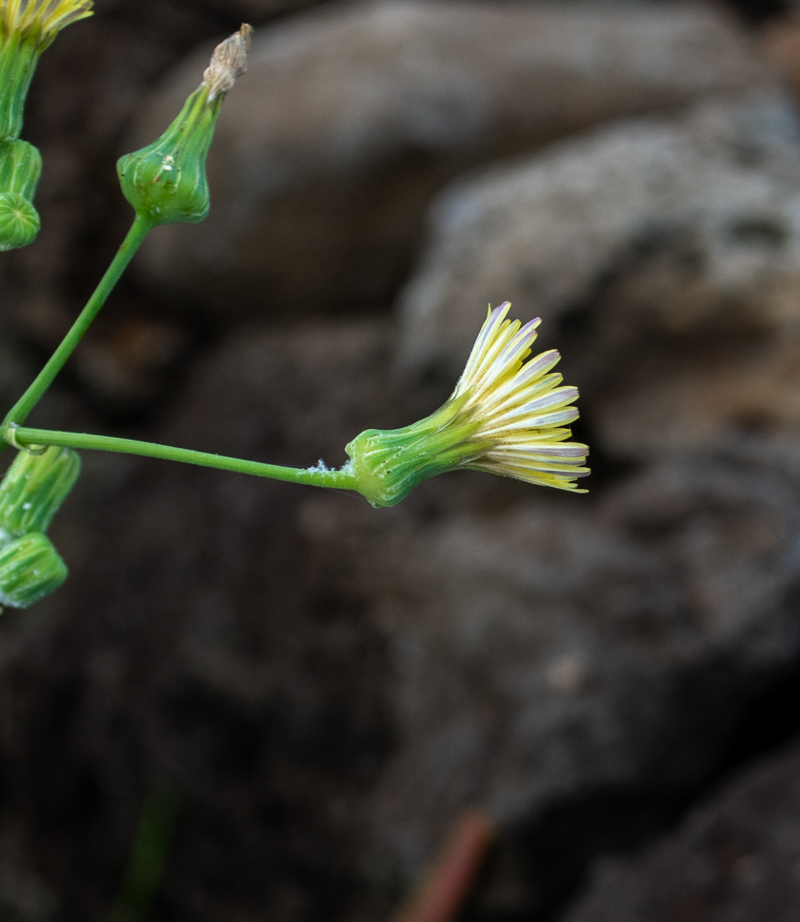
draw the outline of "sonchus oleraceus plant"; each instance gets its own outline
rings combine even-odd
[[[526,323],[509,319],[510,303],[490,309],[456,388],[444,405],[420,421],[396,430],[368,429],[346,445],[348,460],[339,470],[321,464],[305,468],[279,466],[176,447],[91,434],[30,428],[27,419],[82,339],[148,233],[157,225],[205,220],[211,203],[205,164],[224,99],[244,73],[253,29],[246,25],[216,48],[200,84],[162,135],[150,145],[120,158],[117,168],[122,193],[135,211],[131,229],[87,304],[46,365],[5,416],[0,427],[0,453],[10,447],[18,452],[0,484],[0,605],[26,609],[58,588],[67,577],[67,567],[47,536],[48,526],[80,475],[79,451],[95,450],[138,455],[318,487],[361,493],[375,508],[395,505],[422,481],[458,468],[479,471],[577,493],[579,479],[587,475],[587,446],[573,441],[570,426],[578,417],[576,388],[562,385],[562,376],[553,370],[560,358],[555,349],[532,356],[539,320]],[[40,56],[63,29],[92,15],[92,0],[0,0],[0,252],[33,244],[41,223],[33,202],[43,163],[38,150],[21,138],[26,97]]]

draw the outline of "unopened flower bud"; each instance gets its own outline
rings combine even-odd
[[[17,140],[22,130],[25,100],[40,56],[64,27],[91,15],[92,0],[0,0],[0,140]]]
[[[81,466],[80,457],[70,449],[51,447],[38,456],[25,451],[20,451],[0,484],[0,542],[3,534],[16,538],[31,532],[46,532],[54,516],[72,489],[79,475]]]
[[[0,252],[16,249],[32,243],[38,233],[40,226],[39,216],[33,204],[33,200],[41,173],[42,161],[39,151],[27,142],[17,140],[0,142]]]
[[[18,194],[10,193],[0,193],[0,253],[28,246],[35,240],[40,228],[40,219],[37,211],[30,201]]]
[[[206,219],[210,205],[210,197],[206,173],[206,160],[224,97],[233,86],[237,77],[244,73],[252,30],[249,25],[242,25],[242,29],[217,47],[200,87],[189,96],[180,114],[159,139],[141,150],[124,156],[118,161],[117,170],[123,193],[138,215],[146,218],[155,225],[183,222],[196,223]]]
[[[33,532],[11,542],[0,549],[0,606],[26,609],[53,592],[61,586],[68,576],[68,569],[48,538],[41,533]]]

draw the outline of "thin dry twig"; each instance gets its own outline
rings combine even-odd
[[[495,833],[494,823],[486,811],[477,809],[464,812],[457,820],[453,829],[430,871],[415,896],[397,912],[390,922],[452,922],[471,890]]]

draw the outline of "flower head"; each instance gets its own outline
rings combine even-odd
[[[14,141],[19,139],[22,128],[25,101],[40,55],[66,26],[92,15],[92,0],[0,0],[0,141]]]
[[[0,32],[6,41],[10,36],[17,35],[23,38],[32,38],[38,45],[40,50],[44,50],[66,26],[92,15],[93,0],[0,0]]]
[[[188,98],[181,112],[160,138],[145,148],[122,157],[116,166],[123,194],[139,216],[145,217],[154,225],[182,222],[197,223],[205,219],[210,207],[210,196],[206,173],[206,160],[224,97],[246,70],[246,60],[253,29],[244,23],[240,30],[217,46],[200,86]]]
[[[416,485],[434,475],[457,468],[480,470],[545,486],[579,492],[576,480],[590,473],[584,465],[589,448],[571,440],[569,425],[578,418],[576,387],[561,387],[562,375],[551,372],[561,356],[553,349],[528,360],[540,320],[523,324],[505,319],[511,305],[507,302],[488,314],[454,393],[442,407],[426,419],[400,430],[367,430],[347,445],[348,467],[358,489],[374,506],[394,505]]]

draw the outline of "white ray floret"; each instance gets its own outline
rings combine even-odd
[[[549,350],[527,361],[541,321],[537,319],[524,324],[506,319],[511,305],[507,302],[489,312],[451,400],[463,399],[459,414],[472,419],[478,426],[470,435],[470,442],[490,444],[485,451],[464,466],[531,482],[576,491],[576,480],[590,473],[584,465],[589,449],[583,444],[569,441],[572,432],[567,427],[580,416],[574,402],[578,397],[577,387],[561,386],[562,375],[550,371],[561,358],[556,350]]]

